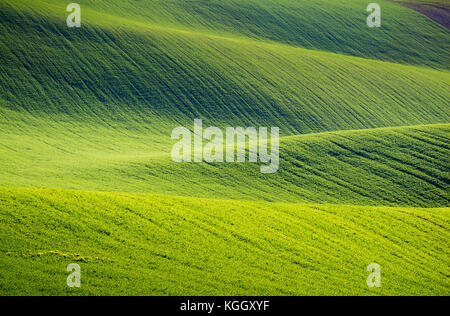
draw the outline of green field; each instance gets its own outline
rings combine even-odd
[[[82,28],[67,28],[66,0],[0,0],[0,287],[0,295],[330,295],[449,295],[450,161],[450,31],[422,14],[389,1],[378,1],[383,9],[383,26],[377,30],[366,27],[367,1],[359,0],[144,0],[77,0],[82,8]],[[276,126],[280,128],[280,171],[269,175],[260,174],[260,164],[218,163],[172,163],[170,131],[180,125],[192,128],[195,118],[203,118],[205,126]],[[382,266],[384,284],[378,290],[366,287],[366,266],[375,261]],[[83,270],[82,289],[70,289],[65,285],[67,264],[77,261]]]
[[[117,194],[35,189],[0,189],[1,260],[0,287],[5,294],[72,294],[95,295],[139,294],[170,295],[332,295],[344,294],[363,295],[425,294],[448,295],[448,268],[449,209],[425,209],[258,203],[187,198],[139,194]],[[366,285],[365,262],[378,262],[385,270],[385,284],[379,289],[371,290]],[[83,287],[78,290],[69,291],[65,285],[66,274],[64,269],[68,262],[78,262],[84,269]]]
[[[153,151],[150,146],[144,146],[149,139],[138,137],[112,136],[108,138],[104,137],[105,131],[99,132],[101,139],[85,139],[81,137],[67,137],[57,134],[58,139],[47,135],[39,140],[28,139],[22,135],[8,135],[0,149],[0,161],[5,168],[0,171],[0,185],[59,187],[69,189],[125,192],[143,192],[211,198],[263,201],[317,203],[341,203],[363,205],[434,207],[447,206],[450,199],[448,178],[450,150],[448,139],[450,124],[336,132],[284,137],[280,143],[280,169],[276,174],[264,175],[260,173],[260,164],[218,163],[206,164],[176,163],[171,160],[170,148]],[[52,154],[42,158],[42,152],[47,152]],[[18,146],[19,138],[23,143]]]

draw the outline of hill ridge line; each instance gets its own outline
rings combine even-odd
[[[308,207],[313,209],[320,210],[320,208],[332,206],[333,207],[345,207],[362,208],[360,209],[368,208],[388,210],[402,210],[406,209],[413,210],[450,210],[449,206],[430,207],[416,206],[396,206],[374,205],[343,204],[304,202],[284,202],[274,201],[256,200],[230,199],[177,195],[169,194],[164,194],[149,192],[130,192],[87,190],[69,189],[65,188],[51,187],[19,186],[18,187],[10,186],[4,186],[0,185],[0,194],[6,191],[16,191],[32,193],[33,192],[39,192],[56,193],[60,192],[77,194],[91,194],[101,196],[113,195],[117,198],[128,198],[132,197],[137,198],[145,198],[152,197],[169,198],[187,201],[200,201],[223,202],[237,202],[241,204],[254,205],[294,206]],[[407,213],[402,214],[417,216],[415,214]],[[431,223],[437,226],[442,226],[435,223]],[[423,220],[430,221],[426,219],[420,218]]]
[[[274,47],[280,46],[284,48],[298,49],[307,52],[313,52],[336,55],[351,58],[358,58],[356,59],[371,61],[416,68],[422,68],[439,71],[447,73],[450,73],[450,70],[443,68],[435,68],[424,65],[418,65],[377,59],[341,53],[328,50],[310,49],[305,47],[276,41],[262,38],[259,39],[242,36],[233,36],[229,33],[226,33],[226,36],[214,33],[202,32],[189,29],[183,29],[174,27],[164,26],[147,22],[142,22],[101,12],[100,14],[97,10],[89,9],[89,10],[98,13],[96,14],[107,16],[111,18],[126,21],[128,25],[130,24],[141,25],[145,25],[153,29],[158,29],[166,32],[188,34],[192,36],[198,36],[208,38],[230,41],[253,44],[254,45],[260,45]],[[101,28],[109,26],[107,26],[96,23],[91,23],[92,26],[97,26]],[[145,30],[134,30],[140,32],[145,32]]]
[[[294,135],[289,135],[281,137],[279,139],[288,139],[304,137],[313,136],[319,136],[324,134],[328,134],[353,133],[367,132],[381,130],[389,130],[410,129],[414,128],[425,127],[450,126],[450,122],[446,123],[425,124],[415,125],[411,125],[393,126],[379,127],[363,129],[353,129],[330,131],[326,131],[315,133],[300,134]]]
[[[114,20],[122,21],[120,27],[124,27],[127,30],[130,25],[139,26],[146,26],[146,29],[133,29],[132,31],[138,32],[144,34],[152,30],[159,30],[171,33],[179,33],[192,36],[215,39],[242,43],[246,43],[254,45],[270,46],[272,48],[279,47],[289,49],[297,49],[309,53],[317,53],[338,56],[360,60],[364,60],[374,62],[386,63],[388,64],[408,67],[412,67],[416,69],[422,69],[433,70],[445,73],[450,74],[450,70],[445,68],[435,68],[430,66],[383,60],[372,58],[341,53],[328,50],[312,49],[301,46],[290,44],[262,38],[254,38],[242,36],[238,36],[224,32],[225,35],[221,35],[216,33],[202,32],[189,29],[184,29],[175,27],[165,26],[144,21],[138,21],[128,18],[97,11],[97,10],[90,8],[84,8],[83,11],[94,12],[98,15]],[[114,29],[114,25],[101,24],[101,23],[89,21],[86,23],[84,19],[82,24],[109,30]],[[55,19],[59,19],[49,14],[48,17]],[[37,14],[44,16],[41,12],[33,11]],[[55,8],[57,7],[55,4],[47,4]]]

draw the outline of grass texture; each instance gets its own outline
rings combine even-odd
[[[156,195],[93,193],[73,191],[34,189],[6,189],[0,189],[0,234],[2,242],[0,246],[0,293],[40,295],[299,295],[447,295],[449,288],[447,277],[450,271],[448,265],[449,209],[428,209],[282,204],[178,198]],[[66,285],[66,265],[76,261],[82,269],[82,288],[69,290]],[[366,284],[366,266],[373,262],[381,264],[383,276],[381,288],[369,289]]]
[[[163,27],[155,28],[143,22],[136,25],[122,17],[96,18],[99,24],[89,24],[89,11],[83,15],[87,21],[83,28],[76,30],[65,27],[65,14],[50,14],[52,8],[62,10],[58,5],[24,4],[20,1],[1,3],[1,66],[2,108],[16,112],[27,112],[49,120],[72,120],[114,127],[122,123],[129,129],[153,126],[166,133],[179,123],[186,124],[197,118],[203,118],[218,126],[249,125],[262,126],[279,125],[285,135],[337,130],[442,123],[449,121],[449,74],[447,70],[437,70],[345,56],[247,38],[219,37],[213,33],[200,34]],[[438,47],[448,42],[448,33],[444,30],[432,30],[443,35],[429,46]],[[431,59],[442,65],[447,65],[449,54],[447,49]],[[417,52],[422,61],[426,54]],[[410,42],[397,39],[391,42]],[[430,27],[439,27],[428,21]],[[418,15],[413,21],[421,21]],[[7,113],[6,122],[11,123]]]
[[[171,160],[171,146],[160,144],[159,151],[152,146],[149,138],[139,134],[123,134],[102,129],[88,130],[91,134],[100,136],[92,138],[78,135],[78,130],[66,131],[64,136],[51,131],[64,129],[58,126],[37,138],[29,138],[22,134],[6,134],[0,146],[0,161],[4,167],[0,172],[0,185],[57,187],[82,190],[144,192],[212,198],[264,201],[331,203],[341,204],[433,207],[448,206],[450,198],[449,194],[450,150],[449,143],[450,125],[437,125],[323,133],[281,138],[280,157],[280,171],[271,175],[260,174],[260,164],[242,163],[176,163]]]
[[[417,12],[394,3],[381,0],[383,28],[371,29],[366,26],[366,0],[163,0],[77,0],[82,8],[82,29],[66,28],[66,0],[0,0],[0,295],[449,295],[449,239],[450,31]],[[170,157],[172,128],[182,125],[191,127],[195,118],[203,118],[205,126],[279,126],[281,131],[280,172],[262,176],[258,164],[175,164]],[[68,289],[66,266],[75,261],[82,267],[82,289]],[[382,266],[382,288],[368,289],[366,267],[373,261]]]

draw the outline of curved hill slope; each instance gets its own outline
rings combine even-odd
[[[115,16],[99,12],[107,2],[86,5],[87,21],[81,29],[67,29],[61,10],[62,2],[25,3],[19,0],[1,2],[0,98],[1,158],[2,166],[0,184],[20,186],[41,185],[78,189],[153,192],[208,197],[289,201],[393,205],[444,206],[448,203],[448,126],[398,130],[394,132],[380,131],[381,135],[355,134],[348,138],[338,135],[320,135],[316,138],[287,139],[282,148],[282,170],[271,177],[262,178],[256,166],[176,166],[170,162],[170,131],[180,124],[191,126],[193,118],[203,118],[209,125],[228,126],[280,126],[284,136],[315,132],[449,122],[450,74],[448,70],[434,70],[419,66],[403,65],[304,49],[253,37],[245,38],[238,32],[227,34],[179,29],[145,20],[130,20],[139,12],[127,6],[153,2],[123,2]],[[219,182],[213,178],[224,172],[223,168],[230,170]],[[181,4],[174,0],[168,6]],[[334,163],[329,165],[322,155]]]
[[[66,0],[0,0],[0,225],[0,295],[30,294],[244,295],[449,295],[450,106],[449,30],[414,11],[383,0],[383,28],[370,30],[366,25],[367,1],[359,0],[81,0],[83,28],[66,28]],[[177,164],[171,161],[171,130],[180,125],[191,127],[195,118],[204,119],[204,126],[280,126],[282,135],[280,171],[272,175],[261,175],[259,164]],[[82,266],[82,289],[72,291],[66,287],[66,266],[75,261]],[[382,266],[382,289],[368,289],[366,266],[375,262]]]
[[[449,295],[448,274],[450,213],[448,209],[379,208],[346,206],[316,206],[208,200],[147,195],[89,193],[35,189],[20,190],[0,189],[0,294],[94,295],[349,295]],[[82,268],[82,289],[69,289],[66,285],[66,266],[76,261]],[[367,276],[366,267],[375,261],[382,267],[382,288],[370,289],[366,284]]]
[[[232,125],[280,126],[284,135],[336,130],[441,123],[449,122],[450,72],[388,63],[302,49],[280,44],[244,39],[226,38],[158,27],[114,17],[103,20],[100,15],[98,24],[86,23],[80,30],[68,29],[62,15],[49,10],[52,6],[30,4],[30,9],[20,2],[1,2],[0,97],[0,108],[20,112],[27,111],[39,116],[52,115],[50,119],[61,120],[60,114],[81,121],[96,119],[98,124],[125,123],[130,129],[138,126],[159,124],[161,129],[174,122],[186,124],[194,118],[204,118],[216,125]],[[448,58],[448,52],[441,56]]]
[[[303,202],[369,205],[396,205],[429,207],[448,206],[450,199],[450,148],[449,143],[450,125],[444,125],[392,128],[327,133],[281,138],[280,169],[276,174],[268,175],[260,174],[260,164],[240,164],[174,163],[170,157],[171,147],[166,138],[157,138],[144,132],[108,129],[87,129],[65,124],[50,127],[40,126],[46,133],[33,132],[34,138],[27,137],[28,131],[0,135],[0,163],[5,167],[0,170],[0,185],[57,187],[109,191],[149,192],[212,198],[290,202]],[[64,134],[52,131],[65,130]]]
[[[365,12],[369,2],[365,0],[201,0],[194,1],[178,0],[147,0],[143,1],[127,0],[78,0],[84,11],[83,18],[85,22],[99,25],[114,24],[122,24],[112,17],[120,17],[142,23],[139,27],[144,28],[155,26],[183,30],[203,34],[216,34],[224,36],[241,37],[267,41],[271,41],[318,50],[331,51],[356,56],[449,69],[450,61],[448,53],[450,49],[449,38],[450,34],[447,29],[414,11],[384,0],[378,1],[382,8],[382,29],[371,29],[367,27],[366,20],[369,13]],[[66,1],[45,0],[35,4],[31,4],[24,0],[5,0],[22,11],[27,8],[46,13],[51,9],[52,15],[60,17],[65,10]]]

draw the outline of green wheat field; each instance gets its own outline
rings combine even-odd
[[[427,16],[397,2],[377,0],[382,8],[382,28],[367,27],[367,0],[81,0],[82,27],[68,28],[66,7],[72,0],[0,0],[0,295],[420,295],[450,295],[450,30]],[[276,174],[262,174],[258,163],[176,163],[171,160],[172,130],[179,126],[190,127],[200,117],[206,126],[280,127],[280,168]],[[66,266],[77,262],[82,270],[81,288],[68,288]],[[368,264],[380,264],[383,286],[371,288],[366,284]],[[448,7],[448,0],[434,1],[407,1]]]

